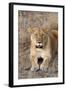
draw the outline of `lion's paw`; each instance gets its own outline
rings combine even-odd
[[[40,69],[45,72],[47,72],[48,68],[43,66],[41,66]]]
[[[40,68],[37,67],[31,67],[31,71],[36,71]]]

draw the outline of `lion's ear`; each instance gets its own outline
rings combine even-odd
[[[28,29],[29,34],[30,33],[34,32],[33,31],[33,30],[30,26]]]
[[[46,28],[44,29],[42,29],[44,33],[48,33],[50,31]]]
[[[29,33],[33,33],[37,30],[40,30],[36,27],[29,27],[28,30]]]

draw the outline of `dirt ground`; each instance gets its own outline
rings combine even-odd
[[[58,54],[56,53],[55,57],[53,61],[53,62],[50,63],[49,67],[47,72],[39,71],[35,71],[37,72],[33,71],[33,72],[30,70],[31,66],[30,60],[29,56],[30,58],[30,36],[27,30],[29,26],[30,28],[30,26],[33,27],[41,27],[46,28],[46,27],[51,29],[55,29],[58,30],[58,13],[56,12],[35,12],[31,11],[33,12],[29,11],[28,12],[26,11],[18,11],[18,79],[33,78],[38,78],[53,77],[57,77],[58,75]]]

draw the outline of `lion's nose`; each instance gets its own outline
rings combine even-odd
[[[43,48],[43,44],[40,42],[38,42],[36,46],[36,48]]]

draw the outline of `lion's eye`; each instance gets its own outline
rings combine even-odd
[[[45,34],[43,37],[46,38]]]
[[[44,36],[44,34],[41,35]]]
[[[37,36],[37,34],[34,35]]]

